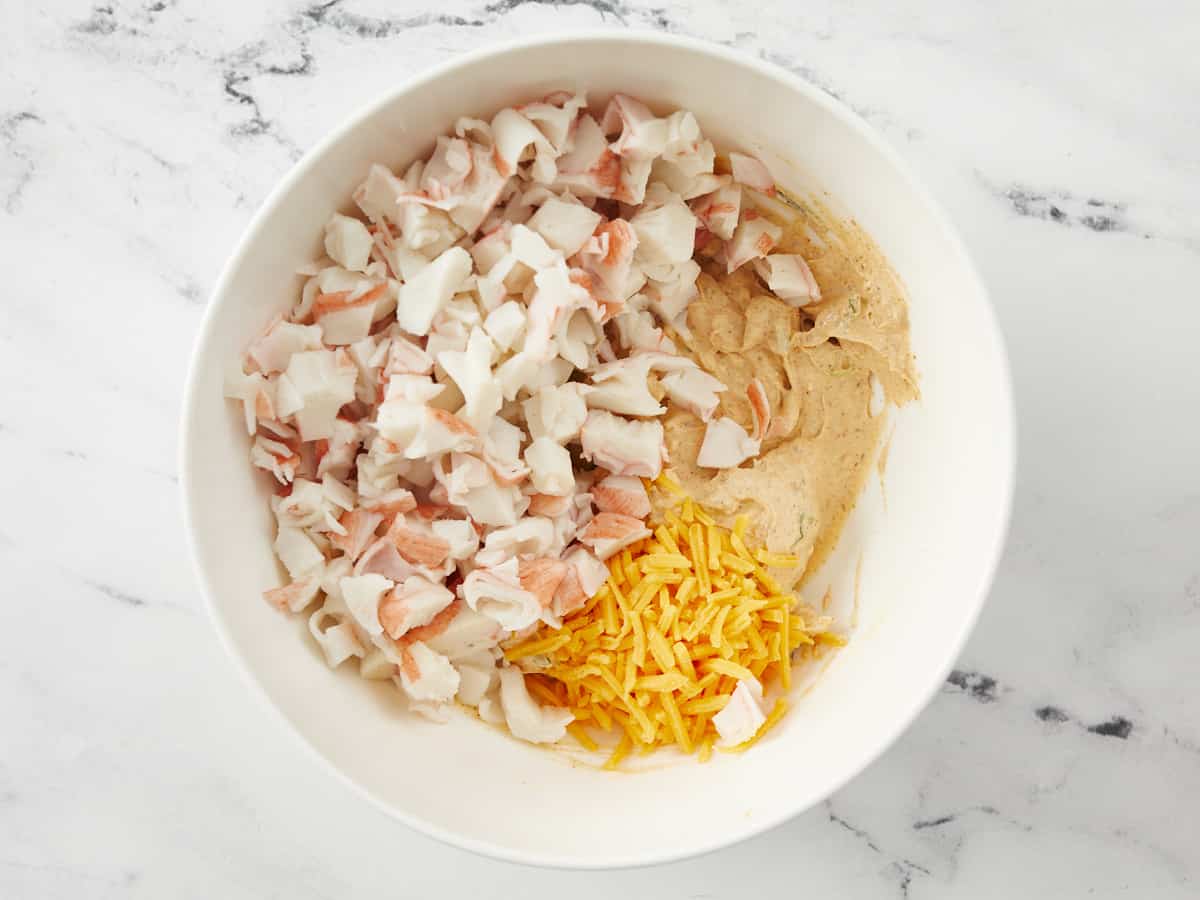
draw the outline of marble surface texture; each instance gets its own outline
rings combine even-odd
[[[108,3],[0,1],[0,254],[5,282],[0,300],[0,622],[0,898],[452,896],[690,897],[1194,897],[1200,895],[1200,378],[1200,156],[1200,13],[1189,3],[786,2],[579,0],[270,0],[114,0]],[[438,844],[383,817],[322,772],[248,693],[217,641],[194,583],[179,516],[176,425],[188,356],[214,279],[256,206],[301,152],[382,86],[469,48],[536,31],[590,27],[658,29],[720,41],[788,67],[852,106],[898,147],[957,221],[991,288],[1012,357],[1020,426],[1020,465],[1011,538],[979,628],[939,696],[888,754],[825,804],[746,845],[666,868],[580,875],[496,863]]]

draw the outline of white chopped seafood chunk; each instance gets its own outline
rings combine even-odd
[[[379,616],[380,601],[394,586],[392,581],[380,574],[363,574],[343,577],[339,585],[345,605],[357,624],[368,636],[375,637],[383,634],[383,628]]]
[[[500,702],[508,728],[514,736],[532,743],[552,743],[561,739],[566,734],[566,727],[575,717],[569,710],[564,708],[539,706],[531,697],[526,687],[523,673],[512,667],[499,669],[500,689]]]
[[[534,439],[525,451],[524,458],[530,469],[533,485],[539,493],[551,495],[566,495],[574,491],[575,484],[570,453],[565,447],[548,437]]]
[[[511,485],[502,485],[490,479],[487,484],[470,489],[464,497],[464,505],[471,518],[482,525],[503,527],[515,525],[520,515],[519,505],[523,499],[520,489]]]
[[[447,616],[445,624],[438,628],[436,619],[428,630],[437,632],[423,637],[429,647],[444,655],[453,661],[477,655],[496,646],[504,630],[495,620],[471,609],[461,599],[450,606],[439,617]]]
[[[404,691],[411,699],[420,702],[444,703],[453,699],[458,690],[460,678],[458,673],[448,658],[429,648],[424,642],[416,641],[404,647],[400,654],[403,661],[399,669],[399,680]]]
[[[235,399],[242,402],[244,419],[248,435],[253,435],[257,432],[259,419],[275,419],[276,385],[258,372],[244,374],[239,367],[225,378],[224,396],[229,399]]]
[[[802,256],[794,254],[772,254],[754,261],[755,270],[775,296],[793,306],[801,307],[821,300],[821,292],[813,274]]]
[[[264,598],[268,603],[283,611],[295,613],[300,612],[314,601],[320,591],[321,577],[317,573],[304,578],[293,581],[286,585],[265,591]]]
[[[702,225],[717,238],[725,241],[732,239],[740,218],[742,199],[742,189],[736,185],[725,185],[711,193],[693,200],[691,207]]]
[[[720,401],[717,395],[727,389],[722,382],[697,367],[685,369],[665,374],[661,379],[661,383],[671,403],[692,413],[705,422],[709,421],[715,412]]]
[[[500,409],[503,401],[502,389],[493,376],[492,365],[496,352],[492,339],[480,328],[473,328],[470,333],[465,352],[445,351],[437,355],[438,362],[457,385],[465,400],[465,404],[458,414],[459,418],[476,429],[483,429]]]
[[[606,560],[624,548],[647,536],[651,533],[642,520],[631,516],[613,512],[599,512],[576,534],[576,539],[581,543],[589,546],[600,560]]]
[[[732,746],[742,743],[752,738],[766,721],[766,714],[762,708],[763,698],[762,685],[755,679],[740,679],[724,708],[713,716],[712,721],[717,730],[723,745]]]
[[[483,328],[501,350],[506,351],[518,348],[526,327],[526,316],[524,307],[515,301],[506,301],[491,311],[484,320]]]
[[[292,578],[296,580],[320,571],[325,563],[325,557],[309,535],[301,528],[290,526],[279,526],[274,545],[274,551]]]
[[[379,222],[388,219],[394,222],[399,220],[399,199],[410,190],[401,179],[384,166],[374,163],[368,171],[368,175],[361,185],[354,191],[353,197],[357,205],[372,222]]]
[[[470,255],[460,247],[449,247],[411,280],[401,286],[396,313],[398,323],[403,330],[413,335],[425,335],[429,333],[435,315],[461,288],[463,283],[471,273],[472,263]]]
[[[696,224],[696,217],[681,197],[657,182],[648,190],[643,207],[629,222],[637,235],[636,257],[645,264],[677,264],[690,260],[694,251]]]
[[[477,706],[498,683],[498,673],[493,659],[490,654],[483,652],[461,660],[455,660],[455,666],[461,678],[456,698],[459,702],[469,706]]]
[[[321,649],[329,668],[335,668],[350,657],[362,657],[365,651],[358,639],[351,624],[338,622],[323,607],[314,612],[309,619],[309,631]],[[326,623],[334,621],[332,625]]]
[[[760,442],[752,437],[733,419],[725,417],[708,420],[702,443],[697,457],[696,465],[707,468],[733,468],[750,458],[758,455],[760,448]]]
[[[555,593],[551,606],[551,612],[560,617],[564,616],[580,608],[592,597],[596,594],[609,577],[608,567],[592,552],[580,545],[576,545],[563,555],[563,560],[568,566],[567,572]]]
[[[743,213],[731,240],[725,243],[727,272],[731,273],[752,260],[767,256],[777,245],[782,235],[782,229],[752,209]]]
[[[493,619],[504,628],[511,631],[517,631],[528,627],[538,621],[542,609],[536,596],[521,586],[518,573],[518,560],[514,557],[492,568],[476,568],[465,577],[461,589],[464,600],[471,609]]]
[[[663,427],[660,422],[628,420],[605,410],[592,410],[589,414],[581,430],[582,453],[585,458],[615,474],[634,475],[654,479],[660,474],[665,454]]]
[[[428,624],[453,601],[454,595],[440,583],[436,583],[421,575],[412,575],[384,596],[378,607],[378,618],[384,632],[392,639],[398,639],[411,630]]]
[[[603,221],[603,217],[578,201],[568,202],[552,196],[544,201],[527,222],[528,227],[540,235],[549,246],[570,257],[580,250]]]
[[[556,536],[553,524],[549,519],[541,516],[527,516],[514,525],[495,529],[486,536],[483,547],[477,555],[476,561],[482,566],[491,567],[497,566],[513,558],[525,559],[549,555],[555,548]]]
[[[595,507],[602,512],[612,512],[644,520],[651,513],[651,504],[645,487],[641,479],[632,476],[618,475],[609,475],[592,486],[591,491]]]
[[[302,325],[278,319],[257,339],[248,347],[247,354],[255,363],[262,372],[267,374],[285,371],[293,355],[299,352],[322,349],[322,337],[320,327],[315,325]]]
[[[561,385],[543,387],[521,403],[530,435],[533,439],[548,438],[560,444],[565,444],[576,439],[587,417],[587,405],[585,399],[589,386],[573,382]]]
[[[465,560],[473,557],[479,546],[479,535],[472,523],[469,519],[441,519],[433,522],[430,526],[434,534],[446,542],[449,547],[449,558],[456,560]]]
[[[324,246],[329,257],[345,268],[352,271],[363,272],[369,263],[373,240],[365,225],[360,220],[336,213],[327,222],[325,229]]]
[[[354,388],[358,372],[349,356],[342,351],[313,350],[293,354],[286,371],[279,379],[277,403],[279,416],[293,416],[302,439],[306,441],[331,438],[334,431],[334,422],[340,408],[354,399]]]
[[[640,357],[635,356],[617,360],[599,367],[592,374],[592,388],[584,398],[589,409],[600,409],[631,416],[659,416],[666,410],[649,390],[648,379],[651,366],[649,355]]]
[[[668,120],[658,118],[644,103],[630,96],[618,93],[612,99],[606,109],[601,125],[606,134],[620,133],[611,146],[614,152],[623,157],[634,159],[651,159],[661,155],[666,148],[669,135]]]
[[[737,152],[730,152],[729,157],[732,174],[735,181],[769,195],[774,195],[776,191],[775,183],[766,166],[758,158]]]

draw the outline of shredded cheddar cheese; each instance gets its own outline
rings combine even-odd
[[[536,673],[525,677],[531,693],[541,701],[570,708],[576,719],[567,730],[585,749],[598,750],[597,734],[614,734],[617,742],[604,767],[614,769],[635,750],[642,754],[671,744],[705,762],[719,739],[711,718],[725,708],[739,679],[757,678],[768,691],[777,686],[777,694],[790,689],[792,656],[798,649],[841,645],[844,639],[826,630],[825,620],[803,609],[795,595],[784,593],[767,570],[799,567],[798,558],[748,546],[748,518],[738,515],[731,529],[721,525],[665,474],[649,485],[671,504],[648,537],[608,559],[609,579],[592,600],[566,618],[561,629],[544,626],[533,635],[505,648],[509,662],[537,660]],[[788,709],[780,695],[755,736],[741,745],[718,748],[728,752],[744,751],[778,722]]]

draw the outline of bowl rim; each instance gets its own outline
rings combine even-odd
[[[959,233],[946,212],[890,143],[850,107],[795,73],[743,51],[698,38],[646,30],[621,31],[593,28],[550,32],[493,43],[455,55],[400,82],[350,114],[300,157],[263,201],[240,235],[210,294],[190,356],[179,425],[179,478],[184,526],[193,568],[210,617],[222,645],[253,693],[285,726],[285,730],[338,780],[383,813],[444,844],[506,862],[560,869],[591,870],[640,867],[680,861],[738,844],[785,823],[843,788],[889,749],[927,706],[956,662],[978,620],[994,580],[1010,527],[1017,459],[1017,427],[1009,356],[990,294]],[[996,411],[1001,450],[1002,500],[988,528],[991,543],[986,564],[979,572],[970,611],[953,640],[944,644],[940,677],[916,692],[894,727],[841,776],[829,784],[817,799],[803,801],[780,813],[749,824],[735,824],[716,837],[685,849],[580,857],[517,850],[483,840],[462,836],[385,802],[351,777],[313,745],[268,694],[239,650],[214,598],[216,593],[202,564],[192,496],[193,422],[199,402],[199,375],[211,341],[218,303],[247,254],[247,240],[299,180],[330,147],[400,95],[492,57],[552,45],[606,42],[668,47],[705,54],[727,64],[749,68],[803,96],[848,126],[888,163],[938,225],[978,293],[998,365],[999,386],[1003,401]]]

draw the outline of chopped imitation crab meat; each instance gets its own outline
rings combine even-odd
[[[373,164],[353,194],[355,214],[334,213],[324,224],[322,257],[295,270],[305,278],[290,309],[263,329],[223,386],[249,436],[251,463],[273,476],[274,550],[287,575],[263,596],[284,613],[307,613],[309,630],[331,668],[356,658],[362,677],[395,683],[414,711],[431,717],[455,698],[529,742],[556,742],[574,717],[572,710],[539,702],[548,696],[505,659],[512,645],[540,628],[565,629],[564,617],[614,600],[602,592],[635,576],[621,552],[643,540],[665,569],[649,578],[684,578],[671,568],[697,539],[647,524],[653,509],[644,479],[658,479],[667,460],[662,417],[672,408],[698,417],[707,427],[695,463],[708,468],[731,468],[756,455],[785,411],[770,409],[778,386],[749,381],[752,433],[717,412],[725,386],[689,356],[688,309],[697,297],[701,267],[752,265],[769,292],[794,307],[820,301],[820,289],[802,257],[775,251],[783,230],[753,206],[775,190],[770,174],[754,156],[730,153],[731,175],[716,172],[717,149],[686,109],[657,114],[637,98],[617,93],[600,114],[582,95],[560,91],[482,119],[462,118],[402,174]],[[727,743],[755,733],[764,721],[758,684],[743,681],[713,720]],[[653,607],[659,628],[642,636],[681,641],[668,610]],[[651,648],[665,679],[676,666],[669,644]],[[878,414],[886,398],[874,378],[868,411]],[[522,666],[538,670],[548,655],[532,652]],[[607,640],[639,640],[606,631]]]
[[[760,160],[755,157],[732,151],[729,155],[731,169],[734,180],[739,183],[771,195],[776,193],[775,183],[767,168]]]
[[[604,560],[638,540],[651,534],[641,519],[612,512],[602,512],[595,515],[577,535],[577,539],[582,543],[590,546],[599,559]]]
[[[599,511],[616,513],[639,519],[645,519],[651,512],[651,505],[645,488],[641,480],[632,476],[610,475],[592,486],[593,502]]]
[[[722,417],[708,421],[696,462],[699,466],[709,468],[730,468],[738,466],[743,462],[759,453],[760,442],[748,435],[736,421],[726,417]]]
[[[762,707],[763,701],[762,685],[756,679],[749,678],[739,680],[725,707],[715,714],[712,720],[723,743],[727,746],[737,745],[751,739],[766,721],[766,715]]]
[[[581,431],[582,452],[584,457],[615,474],[634,475],[655,479],[661,471],[665,449],[662,424],[655,421],[640,421],[624,419],[604,410],[596,410],[589,413]]]
[[[793,254],[772,254],[754,262],[755,270],[775,296],[794,306],[804,306],[821,300],[821,291],[810,268],[801,256]]]
[[[468,574],[462,585],[463,596],[468,606],[475,611],[491,618],[502,627],[511,631],[519,631],[537,622],[541,611],[541,605],[534,594],[522,587],[519,577],[519,564],[515,557],[492,568],[478,568]]]
[[[530,695],[521,672],[513,668],[504,668],[499,671],[500,687],[500,701],[506,724],[514,736],[532,743],[552,743],[562,738],[569,723],[573,720],[574,716],[569,710],[563,708],[539,706]]]
[[[751,260],[767,256],[777,244],[782,234],[782,228],[753,210],[745,211],[730,240],[726,242],[725,249],[727,261],[727,271],[732,272]]]

